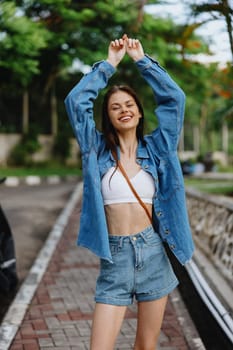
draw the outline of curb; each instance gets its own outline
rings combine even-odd
[[[8,187],[15,187],[21,185],[26,185],[33,186],[40,185],[44,183],[51,184],[49,185],[58,184],[64,181],[69,182],[80,179],[80,176],[70,175],[66,176],[50,175],[52,176],[42,177],[34,175],[29,175],[31,176],[21,177],[11,176],[7,177],[3,185],[7,186]]]
[[[194,324],[182,299],[182,298],[178,289],[177,288],[169,295],[172,305],[174,306],[175,312],[177,316],[177,319],[183,331],[184,336],[190,350],[206,350],[206,348],[203,343],[202,339],[200,337],[195,325]]]
[[[21,286],[9,308],[7,313],[4,318],[0,327],[0,350],[6,350],[8,349],[16,334],[24,317],[28,307],[41,280],[59,241],[63,233],[64,229],[75,206],[80,199],[82,194],[82,183],[79,183],[72,194],[66,206],[58,218],[49,234],[47,239],[44,245],[40,251],[32,267],[31,268],[27,277]]]

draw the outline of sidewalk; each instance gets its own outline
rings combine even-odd
[[[80,201],[82,188],[80,183],[76,189],[63,212],[62,212],[29,273],[28,277],[23,284],[2,323],[0,330],[0,350],[53,350],[88,350],[92,316],[94,305],[93,297],[95,286],[95,281],[98,270],[98,259],[91,253],[85,249],[77,247],[75,243],[79,220],[80,210]],[[178,290],[175,290],[170,296],[166,311],[159,342],[158,350],[204,350],[205,348],[181,300]],[[117,340],[116,350],[132,349],[136,326],[136,304],[128,308],[121,332]]]

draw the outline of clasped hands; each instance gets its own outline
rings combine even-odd
[[[123,58],[126,53],[135,61],[137,61],[144,57],[144,51],[142,46],[139,40],[137,39],[128,38],[128,37],[125,33],[122,38],[111,41],[111,42],[108,49],[108,54],[107,61],[112,65],[115,67],[118,65]]]

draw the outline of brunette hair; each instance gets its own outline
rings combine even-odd
[[[143,140],[144,126],[144,113],[142,105],[136,93],[133,89],[128,86],[124,85],[114,85],[107,91],[104,97],[102,107],[102,131],[105,138],[108,149],[110,149],[115,157],[117,153],[116,149],[119,144],[119,140],[116,131],[111,122],[108,113],[108,103],[111,95],[119,91],[125,92],[131,96],[134,100],[139,110],[141,117],[137,126],[136,132],[136,136],[138,140]]]

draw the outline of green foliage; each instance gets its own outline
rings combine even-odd
[[[41,148],[38,139],[38,128],[34,126],[31,125],[30,129],[28,133],[23,135],[20,141],[13,149],[10,155],[9,159],[8,164],[12,166],[20,166],[24,165],[29,166],[33,163],[32,159],[32,155]]]
[[[187,187],[191,186],[189,187],[195,188],[202,192],[212,194],[219,195],[223,195],[231,197],[233,197],[233,186],[231,181],[214,180],[208,179],[209,180],[203,179],[196,179],[188,178],[189,177],[185,178],[185,184]],[[228,169],[224,169],[225,173]],[[232,169],[229,169],[230,171],[228,172],[232,172]]]
[[[13,1],[2,1],[0,4],[0,38],[1,36],[0,45],[0,72],[3,76],[8,73],[8,80],[10,71],[12,74],[13,80],[23,87],[27,86],[34,75],[39,73],[39,66],[38,57],[40,50],[46,46],[46,41],[49,36],[49,34],[46,29],[38,23],[28,18],[19,11]]]
[[[66,94],[80,78],[80,72],[68,72],[74,60],[78,59],[86,65],[91,65],[95,62],[106,58],[109,41],[120,36],[126,32],[130,36],[139,38],[142,42],[145,51],[159,61],[186,93],[186,110],[185,127],[191,130],[193,125],[200,126],[207,145],[211,146],[211,132],[219,130],[223,117],[230,108],[233,96],[232,73],[230,67],[226,72],[222,70],[215,64],[207,66],[196,61],[195,56],[199,53],[208,53],[209,49],[204,39],[196,34],[196,30],[203,22],[197,22],[193,17],[193,22],[183,25],[177,24],[170,18],[166,19],[159,15],[153,16],[143,11],[142,1],[136,0],[100,0],[96,1],[54,0],[17,0],[13,1],[2,0],[0,6],[0,94],[11,91],[27,87],[30,92],[30,119],[46,126],[48,133],[49,125],[49,113],[51,89],[56,85],[56,92],[59,91],[58,100],[58,117],[66,118],[63,101]],[[126,57],[119,66],[116,75],[111,79],[110,84],[123,83],[131,85],[138,93],[144,105],[147,122],[147,132],[155,127],[156,120],[153,113],[156,106],[151,90],[139,75],[131,60]],[[56,156],[66,158],[68,154],[68,139],[65,129],[61,128],[55,142],[54,151]],[[7,107],[0,104],[0,112],[12,116]],[[95,109],[100,116],[101,99],[97,99]],[[162,1],[147,1],[146,3],[157,3]],[[18,119],[19,108],[14,112]],[[101,124],[97,118],[97,125]],[[229,116],[227,120],[230,126]],[[13,124],[11,118],[9,124]]]

